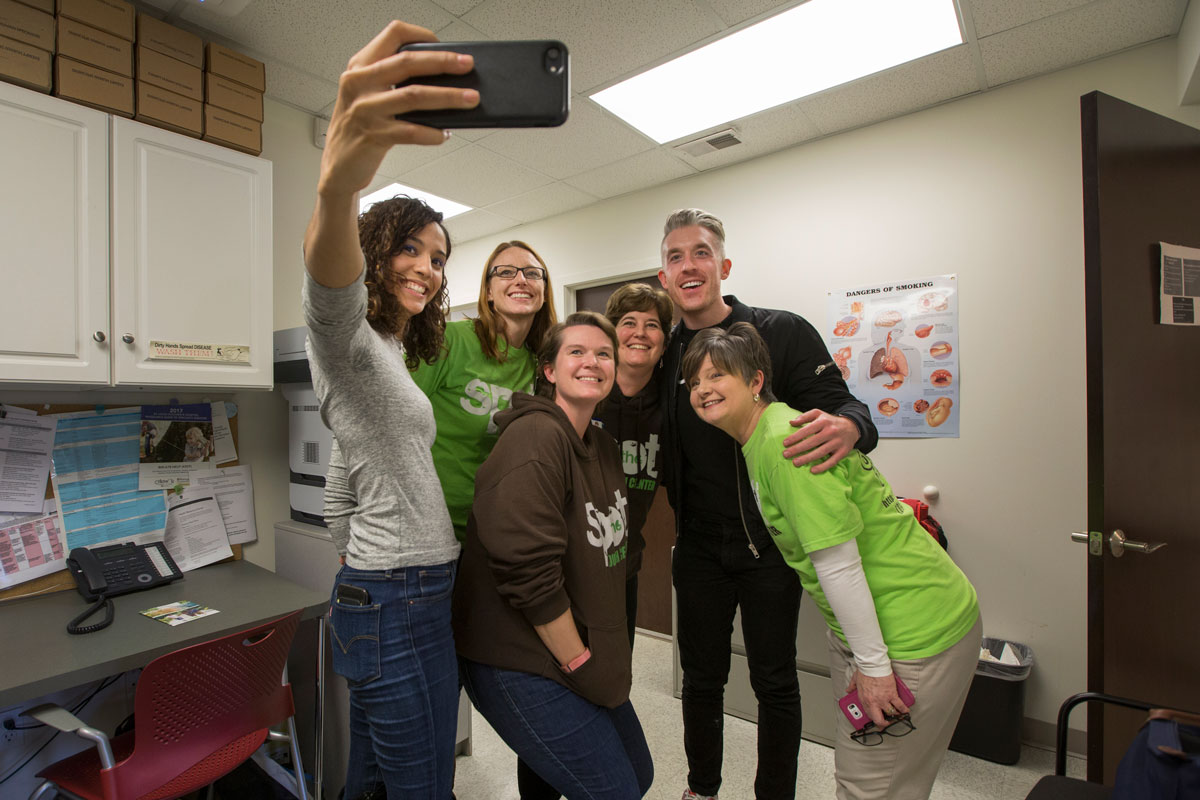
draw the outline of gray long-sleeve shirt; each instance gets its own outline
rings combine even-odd
[[[346,485],[356,502],[348,524],[330,527],[339,552],[346,556],[347,564],[357,569],[376,570],[445,563],[457,559],[459,550],[430,451],[436,431],[430,402],[414,383],[404,363],[404,354],[399,340],[376,333],[365,320],[367,294],[361,273],[356,283],[336,290],[322,286],[306,274],[303,290],[303,311],[309,330],[307,349],[323,422],[333,431],[340,447]]]

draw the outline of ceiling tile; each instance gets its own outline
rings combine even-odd
[[[337,83],[295,70],[278,62],[268,61],[266,65],[266,96],[318,115],[337,98]]]
[[[453,19],[449,24],[435,31],[440,42],[447,42],[476,41],[489,39],[483,33],[459,19]]]
[[[1188,0],[1100,0],[1087,6],[981,39],[979,47],[987,82],[992,87],[1020,79],[1042,74],[1176,33],[1181,8]]]
[[[506,229],[514,227],[519,223],[515,220],[485,210],[477,209],[451,218],[445,222],[446,227],[451,234],[452,242],[459,244]]]
[[[439,6],[454,16],[461,16],[484,1],[485,0],[432,0]],[[449,39],[443,39],[443,41],[452,41]]]
[[[560,179],[618,160],[655,147],[652,141],[598,107],[589,100],[577,96],[573,98],[571,112],[567,122],[562,127],[542,129],[516,129],[497,132],[480,143],[482,147],[501,154],[519,163]]]
[[[708,170],[725,166],[779,150],[820,136],[821,132],[798,104],[793,103],[764,111],[726,126],[735,128],[743,140],[742,144],[696,157],[677,151],[678,157],[697,170]]]
[[[606,0],[594,2],[563,2],[559,0],[489,0],[465,15],[463,20],[495,39],[559,39],[565,43],[572,55],[571,67],[573,91],[581,92],[635,72],[654,62],[658,62],[718,33],[726,27],[720,18],[705,5],[687,0]]]
[[[968,0],[977,38],[988,36],[1088,4],[1094,0]]]
[[[600,198],[607,198],[657,185],[694,173],[694,169],[662,149],[655,149],[569,178],[565,182]]]
[[[477,208],[530,191],[552,181],[546,176],[522,167],[503,157],[471,143],[431,163],[407,173],[404,177],[410,185]]]
[[[726,25],[733,26],[758,17],[772,16],[794,6],[799,5],[806,0],[795,0],[782,4],[774,0],[707,0],[707,4],[717,13]]]
[[[826,135],[909,113],[980,89],[975,65],[969,46],[961,45],[827,91],[797,103],[824,135]]]
[[[554,183],[517,197],[492,204],[485,210],[526,223],[548,217],[588,205],[597,201],[598,197],[562,183]]]
[[[429,164],[469,144],[465,139],[453,136],[442,144],[433,146],[405,145],[392,147],[378,169],[376,174],[387,176],[404,183],[407,174],[419,167]]]
[[[242,13],[232,17],[223,17],[198,5],[188,5],[182,15],[183,19],[234,43],[253,57],[289,65],[295,69],[336,81],[351,57],[379,33],[397,15],[396,3],[388,0],[357,0],[352,6],[306,0],[273,0],[251,3]],[[454,19],[446,11],[428,0],[406,0],[403,9],[405,20],[434,30],[448,25]]]

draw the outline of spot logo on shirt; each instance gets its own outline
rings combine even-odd
[[[612,567],[621,563],[626,558],[627,544],[627,498],[617,489],[614,493],[615,503],[605,511],[599,511],[591,501],[586,503],[585,512],[589,525],[587,535],[588,543],[602,551],[605,561],[605,566]]]
[[[498,429],[494,421],[494,416],[497,411],[509,407],[514,389],[490,383],[480,379],[474,379],[466,384],[464,397],[460,398],[460,404],[464,410],[471,414],[489,417],[487,433],[492,434],[498,433]]]

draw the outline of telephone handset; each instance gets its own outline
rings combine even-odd
[[[157,542],[146,545],[125,543],[97,548],[74,548],[68,556],[67,565],[76,582],[78,590],[83,597],[97,602],[67,625],[68,633],[79,634],[97,631],[112,623],[112,608],[111,597],[161,585],[184,577],[162,542]],[[104,606],[106,610],[106,617],[102,622],[88,626],[79,626],[80,622]]]

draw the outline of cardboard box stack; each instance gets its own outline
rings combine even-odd
[[[134,116],[133,42],[135,37],[135,12],[132,6],[123,0],[57,0],[57,54],[54,67],[54,95],[125,117]]]
[[[206,48],[207,71],[205,77],[204,128],[203,139],[256,155],[262,151],[261,128],[263,116],[263,94],[265,90],[265,68],[263,63],[215,43],[209,43]]]
[[[139,13],[125,0],[0,0],[0,81],[9,82],[123,116],[256,155],[261,153],[265,64],[221,45],[204,42],[198,37],[144,13]]]
[[[55,44],[55,20],[53,16],[53,0],[47,2],[6,0],[0,0],[0,80],[16,84],[41,92],[50,92],[52,84],[52,67]]]
[[[203,131],[203,75],[204,53],[202,40],[198,37],[141,12],[137,19],[137,120],[199,138]]]

